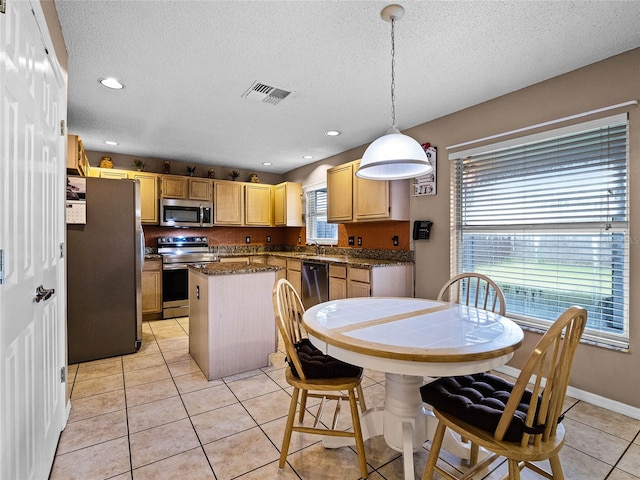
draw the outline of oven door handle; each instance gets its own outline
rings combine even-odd
[[[162,269],[165,270],[182,270],[187,269],[188,264],[182,263],[164,263]]]

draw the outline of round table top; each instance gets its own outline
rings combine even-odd
[[[462,305],[416,298],[391,298],[363,297],[324,302],[308,309],[304,314],[303,323],[312,342],[326,353],[340,359],[362,366],[396,373],[433,375],[474,373],[506,363],[513,353],[522,344],[523,333],[520,327],[510,319],[488,311]]]

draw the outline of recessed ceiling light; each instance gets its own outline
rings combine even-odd
[[[115,145],[119,145],[119,143],[115,141],[104,141],[105,144],[115,146]]]
[[[262,165],[266,166],[270,166],[273,164],[270,162],[262,162]]]
[[[107,78],[101,79],[98,81],[104,86],[111,89],[123,89],[124,87],[125,86],[116,79],[111,77]]]
[[[330,136],[337,136],[341,134],[342,133],[336,130],[330,130],[325,132],[325,135]]]
[[[309,155],[306,155],[301,158],[305,159],[313,159],[313,156]]]

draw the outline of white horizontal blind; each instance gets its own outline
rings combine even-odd
[[[585,131],[573,128],[571,133],[558,135],[558,131],[546,132],[546,138],[523,142],[498,149],[492,145],[456,161],[454,210],[456,266],[458,273],[471,271],[486,274],[499,284],[505,295],[508,315],[537,326],[546,326],[573,304],[588,308],[587,336],[596,341],[623,347],[628,346],[628,234],[627,211],[627,119],[616,117],[595,128],[584,125]]]
[[[323,244],[332,244],[337,243],[337,225],[327,223],[327,191],[326,186],[321,188],[311,189],[306,190],[305,194],[306,198],[306,237],[307,243],[311,242],[315,242]]]

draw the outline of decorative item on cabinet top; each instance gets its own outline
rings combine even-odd
[[[135,165],[137,171],[144,171],[145,165],[146,167],[146,162],[140,159],[136,158],[133,160],[133,164]]]
[[[215,179],[215,172],[214,168],[209,168],[208,171],[208,178],[211,179]]]
[[[102,156],[99,166],[101,168],[113,168],[113,163],[110,156]]]
[[[257,174],[256,173],[252,173],[249,179],[250,183],[260,183],[260,180]]]
[[[194,176],[196,170],[196,166],[194,166],[188,165],[186,168],[189,176]]]
[[[235,170],[231,170],[229,173],[229,175],[232,179],[234,182],[238,178],[240,174],[239,172]]]
[[[165,174],[170,174],[171,166],[171,164],[169,160],[164,160],[163,163],[163,168],[162,173]]]

